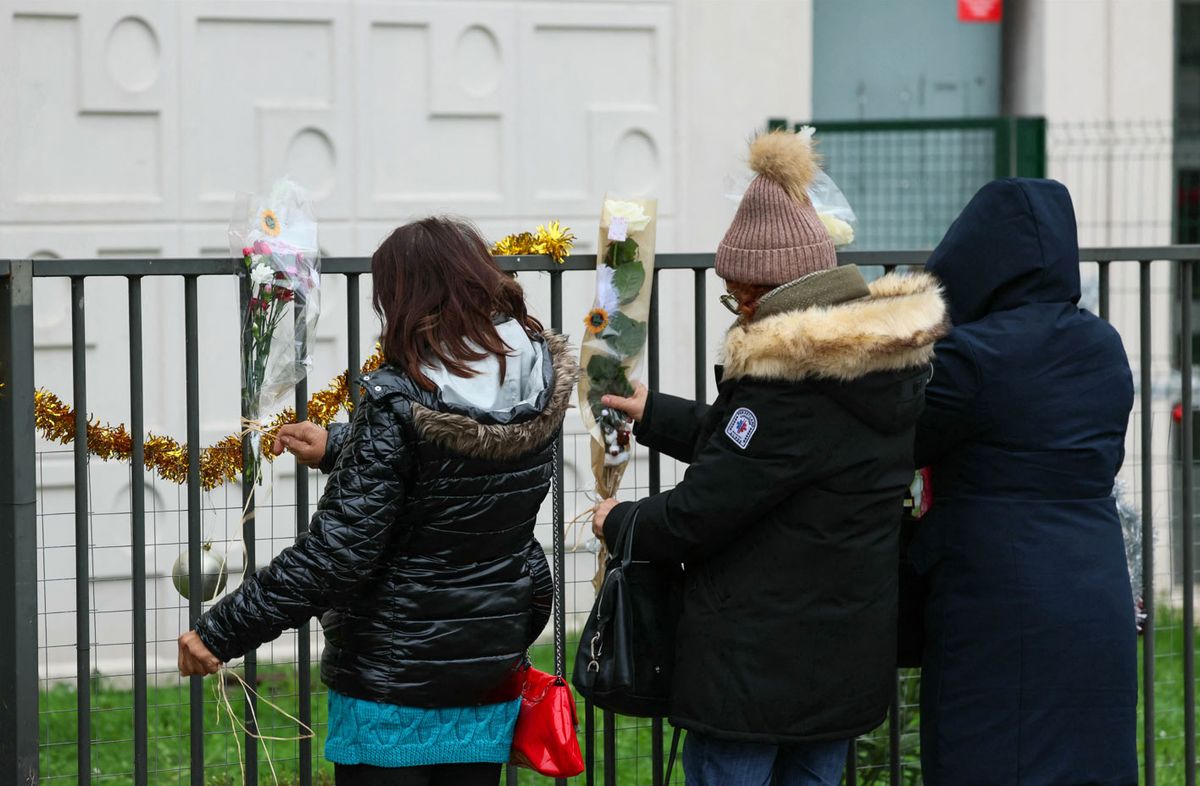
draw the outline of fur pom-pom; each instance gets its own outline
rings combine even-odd
[[[780,184],[792,198],[801,203],[808,202],[806,190],[819,171],[820,159],[814,149],[811,135],[778,130],[760,135],[751,142],[749,164],[756,173]]]

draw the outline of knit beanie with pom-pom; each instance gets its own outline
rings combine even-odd
[[[819,170],[819,162],[809,135],[782,130],[759,135],[750,145],[750,166],[757,174],[744,195],[731,225],[720,244],[716,256],[716,272],[723,280],[762,285],[779,285],[837,266],[834,243],[805,192]]]

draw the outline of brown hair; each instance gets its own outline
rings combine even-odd
[[[452,374],[463,378],[475,375],[469,364],[494,354],[504,375],[506,356],[512,351],[499,336],[493,320],[498,315],[514,318],[532,338],[543,331],[541,324],[528,314],[521,286],[498,267],[477,229],[466,221],[447,217],[430,217],[398,227],[381,245],[372,257],[373,305],[383,324],[381,341],[385,360],[406,372],[420,387],[431,391],[437,386],[424,374],[424,367],[439,362]]]
[[[776,288],[772,285],[763,285],[732,281],[726,281],[726,290],[735,297],[738,302],[738,314],[747,321],[752,320],[758,308],[758,304],[762,297]]]

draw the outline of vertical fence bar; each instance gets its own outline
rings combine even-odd
[[[34,405],[34,380],[32,296],[32,261],[11,261],[6,276],[0,270],[0,386],[0,468],[0,541],[0,632],[0,715],[0,782],[25,785],[39,782],[38,700],[37,540]]]
[[[595,774],[596,758],[595,753],[596,731],[596,708],[590,700],[585,700],[585,728],[584,745],[585,767],[585,786],[595,786]],[[559,584],[566,577],[559,574]],[[561,299],[561,284],[558,291]],[[552,303],[554,296],[554,292],[552,288]],[[557,564],[554,569],[558,570]],[[554,279],[552,273],[552,284]]]
[[[306,621],[297,629],[298,693],[298,781],[301,786],[311,786],[313,778],[312,738],[306,731],[312,729],[311,660],[311,621]],[[295,467],[296,537],[298,543],[308,537],[309,512],[309,469],[297,461]],[[294,305],[296,348],[305,357],[310,350],[306,324],[302,317],[303,299],[298,293]],[[306,374],[295,385],[295,406],[297,422],[307,421],[308,382]]]
[[[352,408],[357,407],[360,401],[361,391],[359,380],[361,376],[361,351],[360,274],[353,273],[346,276],[347,292],[347,383],[349,400]]]
[[[893,676],[893,696],[892,705],[889,712],[889,786],[899,786],[902,777],[901,758],[901,741],[902,707],[901,678],[898,669]],[[884,275],[892,275],[896,270],[896,265],[884,265]],[[856,759],[853,765],[848,766],[856,766]]]
[[[73,445],[75,505],[75,559],[77,679],[77,775],[79,784],[89,784],[91,779],[90,682],[91,663],[90,654],[90,615],[89,522],[87,410],[85,299],[85,278],[76,276],[71,278],[72,306],[72,371],[75,414],[75,437]]]
[[[694,343],[694,390],[696,401],[701,402],[707,401],[707,381],[709,372],[707,362],[707,306],[706,279],[707,269],[702,267],[694,271],[693,339]],[[654,312],[654,319],[657,320],[657,312]]]
[[[1100,317],[1106,321],[1110,320],[1110,261],[1099,261],[1098,266],[1099,313]]]
[[[184,275],[186,428],[188,459],[187,488],[187,509],[189,568],[189,627],[194,627],[200,616],[203,593],[203,580],[201,560],[202,536],[201,495],[199,457],[200,447],[199,408],[199,368],[197,275]],[[190,677],[190,781],[193,786],[204,786],[204,750],[203,677]]]
[[[256,568],[256,486],[254,478],[242,473],[241,496],[243,508],[241,527],[245,558],[245,575],[252,575]],[[244,752],[245,782],[258,783],[258,741],[255,735],[259,733],[257,722],[258,704],[256,691],[246,691],[244,696],[243,721],[245,725]],[[244,266],[239,272],[239,289],[240,315],[248,314],[252,283]],[[256,440],[254,435],[243,428],[242,443],[243,467],[250,467],[255,460]],[[257,686],[257,650],[253,650],[245,654],[243,665],[246,683],[252,687]],[[244,421],[251,418],[251,402],[243,398],[241,402],[241,416]],[[245,365],[246,358],[243,352],[241,359],[242,387],[244,391],[248,370]]]
[[[648,381],[650,389],[656,391],[660,388],[660,332],[659,313],[660,281],[659,270],[655,269],[653,275],[649,310],[648,345],[647,349],[648,361]],[[655,718],[651,720],[652,768],[651,786],[661,786],[663,779],[663,718]],[[661,491],[661,455],[656,451],[650,451],[648,470],[648,492],[651,496]]]
[[[585,700],[585,743],[584,747],[585,765],[585,786],[594,786],[595,778],[595,708],[590,700]]]
[[[556,675],[566,675],[566,615],[565,560],[564,467],[564,440],[561,428],[556,438],[554,481],[558,493],[554,496],[552,516],[552,541],[554,584],[554,662]],[[552,271],[550,275],[551,291],[551,326],[554,331],[561,333],[563,326],[563,298],[562,275],[561,271]],[[565,786],[567,780],[560,778],[555,781],[558,786]]]
[[[1194,632],[1194,500],[1192,380],[1193,327],[1192,323],[1193,277],[1192,261],[1180,261],[1181,343],[1180,349],[1182,394],[1181,450],[1182,458],[1182,514],[1184,651],[1185,749],[1185,786],[1196,786],[1196,737],[1194,662],[1195,651]]]
[[[1141,475],[1142,546],[1142,595],[1146,617],[1144,625],[1142,645],[1143,651],[1143,783],[1147,786],[1155,786],[1156,750],[1154,686],[1155,675],[1154,562],[1153,467],[1152,417],[1153,411],[1152,371],[1151,275],[1151,261],[1140,261],[1139,266],[1140,369]]]
[[[360,387],[358,381],[361,374],[360,295],[360,274],[354,273],[346,275],[347,291],[347,381],[350,402],[353,406],[357,406],[360,394]]]
[[[900,786],[902,779],[901,754],[902,703],[901,684],[898,670],[894,679],[893,703],[889,715],[889,786]]]
[[[604,782],[605,786],[618,786],[617,775],[616,718],[614,713],[610,711],[603,711],[603,750]]]
[[[131,510],[133,658],[134,668],[134,777],[136,786],[146,786],[148,782],[147,640],[146,607],[145,529],[144,396],[142,306],[142,280],[140,276],[130,276],[128,280],[128,300],[131,464],[130,468]]]
[[[846,786],[856,786],[858,777],[857,768],[857,740],[851,740],[848,747],[844,781]]]

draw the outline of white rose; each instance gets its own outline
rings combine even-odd
[[[274,279],[274,273],[268,264],[260,264],[252,268],[250,275],[254,284],[259,286],[271,283]]]
[[[644,230],[650,223],[651,217],[646,214],[642,205],[636,202],[615,200],[606,200],[604,204],[601,222],[601,226],[606,228],[610,226],[613,217],[626,219],[628,232],[634,232]]]
[[[841,247],[849,244],[853,242],[855,235],[853,227],[847,222],[830,214],[822,213],[819,216],[831,238],[835,247]]]

